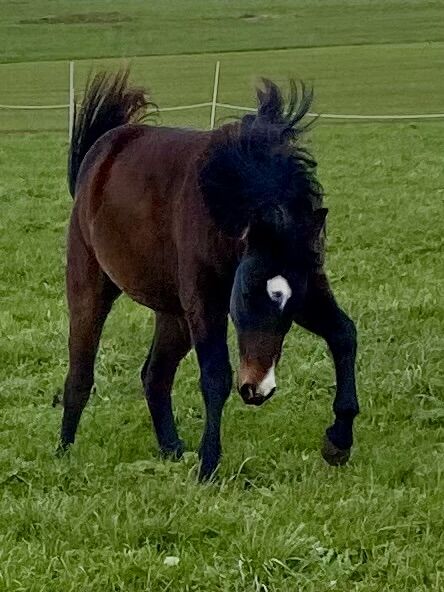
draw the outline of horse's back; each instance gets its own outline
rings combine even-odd
[[[194,159],[198,157],[209,141],[209,132],[189,129],[130,124],[110,130],[98,139],[88,152],[80,169],[76,193],[76,198],[91,200],[92,211],[89,215],[93,217],[112,189],[126,178],[130,178],[134,197],[138,196],[137,187],[149,188],[149,183],[155,181],[159,189],[166,185],[172,189],[181,183]],[[131,199],[131,195],[125,195],[126,204]]]
[[[177,239],[178,227],[183,226],[183,199],[190,200],[190,194],[196,193],[195,182],[196,162],[208,143],[209,133],[203,131],[136,125],[127,125],[110,131],[100,138],[90,150],[81,167],[77,189],[74,215],[78,217],[82,233],[103,269],[120,288],[136,300],[156,310],[177,312],[181,309],[179,293]]]

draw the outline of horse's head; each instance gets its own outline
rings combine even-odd
[[[200,172],[200,184],[205,202],[216,225],[226,234],[239,238],[244,248],[235,276],[231,297],[230,312],[237,332],[240,352],[239,390],[246,403],[259,405],[269,398],[275,390],[275,369],[280,357],[283,340],[296,314],[304,305],[310,273],[322,264],[323,246],[323,229],[327,210],[322,207],[322,189],[315,176],[316,162],[299,141],[305,126],[300,122],[311,106],[312,93],[292,82],[287,109],[279,88],[271,81],[264,81],[264,87],[258,90],[258,110],[256,115],[245,115],[240,122],[227,125],[215,131]]]
[[[245,239],[246,248],[236,272],[231,296],[230,313],[237,332],[240,357],[240,366],[238,374],[238,389],[246,404],[260,405],[272,396],[276,388],[275,370],[280,358],[283,341],[296,314],[304,308],[309,275],[318,264],[320,254],[318,247],[327,210],[323,208],[316,210],[302,221],[294,222],[290,214],[282,215],[282,208],[277,212],[268,211],[263,219],[253,221]]]

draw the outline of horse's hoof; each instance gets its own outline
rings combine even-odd
[[[212,483],[215,479],[218,466],[217,464],[206,465],[206,464],[201,462],[198,475],[198,479],[199,483]]]
[[[61,458],[65,456],[69,453],[70,448],[70,444],[60,442],[57,447],[55,451],[55,455],[57,458]]]
[[[325,436],[323,445],[322,450],[322,455],[324,459],[329,465],[336,466],[341,466],[345,465],[348,461],[350,457],[351,449],[349,448],[345,449],[341,449],[334,445],[327,436]]]
[[[198,480],[200,483],[211,482],[214,480],[217,471],[219,467],[220,455],[215,456],[211,455],[203,456],[200,452],[200,462],[198,474]]]
[[[161,456],[166,459],[175,460],[180,460],[185,452],[185,446],[182,440],[177,440],[179,441],[161,447],[160,450]]]

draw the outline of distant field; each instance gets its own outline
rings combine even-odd
[[[444,59],[444,42],[430,45],[423,44],[302,49],[182,56],[140,57],[131,59],[134,81],[150,88],[159,107],[169,107],[209,101],[211,97],[215,63],[218,58],[222,61],[219,101],[254,107],[253,85],[260,76],[267,76],[284,83],[290,77],[303,78],[314,84],[316,94],[315,109],[327,113],[370,114],[407,114],[444,112]],[[68,100],[68,63],[59,62],[47,62],[0,65],[0,71],[4,85],[0,91],[0,104],[66,104]],[[67,130],[67,111],[6,111],[0,109],[0,130]],[[196,125],[207,127],[209,122],[209,108],[196,111],[163,114],[164,123]],[[76,87],[81,92],[92,61],[76,62]],[[124,60],[95,60],[95,66],[118,67]],[[219,109],[220,118],[234,113]]]
[[[316,1],[242,2],[242,8],[234,8],[231,3],[169,0],[159,4],[135,2],[112,2],[113,10],[104,0],[73,5],[64,0],[60,2],[0,2],[4,16],[0,29],[2,44],[0,61],[14,62],[20,59],[23,63],[0,63],[0,104],[13,105],[66,104],[68,100],[68,59],[76,60],[76,89],[81,92],[86,75],[92,65],[121,65],[125,58],[133,63],[134,80],[149,86],[160,108],[210,100],[215,61],[222,60],[220,101],[253,106],[252,86],[259,76],[269,76],[281,81],[296,76],[313,82],[316,92],[316,110],[326,113],[371,114],[406,114],[444,112],[444,27],[439,26],[444,18],[444,3],[419,1]],[[67,111],[9,111],[0,109],[0,131],[67,130]],[[199,111],[164,115],[163,122],[173,124],[208,126],[209,109]],[[106,56],[118,56],[117,60],[102,59]],[[232,114],[222,110],[219,117]]]
[[[163,0],[159,2],[143,2],[139,0],[91,0],[73,3],[69,0],[22,0],[18,1],[0,0],[2,16],[0,31],[2,42],[0,61],[4,62],[168,54],[174,54],[266,49],[392,43],[444,41],[442,22],[444,4],[442,0],[272,0],[243,0],[239,2],[224,0]]]
[[[202,487],[195,482],[196,452],[202,428],[202,406],[194,354],[183,361],[174,390],[178,426],[189,451],[181,463],[160,461],[138,376],[152,333],[152,314],[125,298],[120,299],[105,328],[97,366],[97,388],[84,415],[77,442],[69,459],[57,460],[53,456],[61,413],[50,404],[63,383],[66,367],[67,320],[63,281],[66,226],[72,204],[66,186],[67,113],[0,111],[0,133],[0,153],[0,592],[143,592],[440,592],[444,591],[443,476],[444,409],[442,337],[444,329],[441,220],[444,190],[443,121],[395,124],[316,124],[309,140],[317,156],[329,213],[328,269],[339,300],[357,322],[359,333],[358,382],[362,413],[357,422],[356,445],[350,465],[342,470],[326,466],[319,454],[321,436],[330,419],[334,377],[324,343],[296,328],[289,333],[278,375],[279,393],[262,409],[248,410],[235,393],[228,401],[223,425],[224,457],[216,484]],[[76,59],[76,85],[80,91],[91,64],[116,66],[124,56],[133,56],[133,81],[149,85],[159,107],[209,101],[216,58],[222,62],[220,101],[254,106],[252,85],[261,74],[283,82],[290,76],[301,76],[316,85],[316,111],[369,114],[444,112],[444,3],[433,1],[250,0],[237,3],[209,0],[147,2],[50,0],[0,2],[0,104],[50,104],[67,102],[68,59]],[[208,127],[209,109],[162,115],[164,123]],[[166,555],[180,558],[176,567],[164,565]],[[237,355],[231,334],[233,362]]]

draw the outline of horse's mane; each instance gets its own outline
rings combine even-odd
[[[271,81],[263,79],[261,88],[257,89],[257,114],[247,114],[238,121],[224,125],[214,132],[209,147],[204,156],[200,170],[199,181],[205,202],[216,224],[227,233],[236,236],[249,224],[254,217],[273,210],[282,210],[282,205],[297,218],[298,212],[312,212],[322,205],[322,188],[315,176],[316,162],[301,142],[302,135],[310,124],[303,121],[312,104],[313,92],[302,83],[290,82],[289,98],[286,103],[279,87]]]

